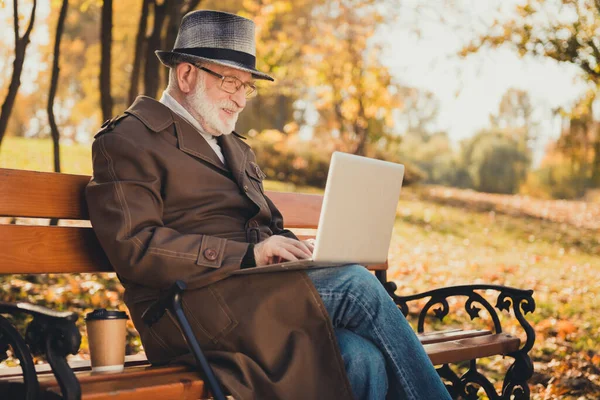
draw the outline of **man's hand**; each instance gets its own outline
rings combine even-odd
[[[254,248],[255,261],[257,266],[262,266],[280,262],[281,260],[292,261],[303,259],[311,258],[313,246],[304,242],[282,236],[274,235],[264,241],[257,244]]]
[[[303,243],[307,246],[311,253],[311,256],[314,251],[314,249],[315,239],[308,239],[301,242]]]

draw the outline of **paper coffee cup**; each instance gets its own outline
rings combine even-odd
[[[108,373],[121,372],[124,368],[126,337],[126,325],[128,318],[127,314],[121,311],[101,309],[97,309],[92,312],[88,313],[85,318],[88,337],[89,348],[93,373]]]

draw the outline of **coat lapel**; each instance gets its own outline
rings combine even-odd
[[[253,166],[249,164],[250,147],[233,133],[229,135],[223,135],[218,139],[227,165],[223,164],[208,143],[196,129],[184,119],[163,104],[149,97],[139,96],[134,103],[126,112],[136,117],[154,132],[160,132],[166,130],[170,125],[174,125],[175,133],[177,137],[177,145],[180,150],[209,164],[226,174],[231,176],[243,193],[260,209],[268,207],[266,203],[262,192],[254,188],[245,169],[250,168],[249,174],[260,180],[259,172],[254,172]],[[258,167],[254,163],[254,168]]]
[[[229,172],[208,143],[196,129],[183,118],[163,104],[150,97],[144,96],[139,96],[136,100],[129,108],[126,113],[134,116],[140,120],[146,127],[154,132],[160,132],[166,130],[170,125],[174,125],[175,132],[177,137],[178,147],[181,151],[200,159],[214,166],[225,173]]]
[[[175,128],[178,140],[178,145],[179,149],[186,153],[201,159],[209,163],[223,171],[228,172],[227,168],[225,166],[220,160],[215,152],[208,143],[202,136],[193,126],[178,115],[173,112]]]
[[[228,135],[223,135],[219,137],[219,143],[222,149],[228,168],[239,187],[243,189],[245,182],[245,171],[249,150],[249,146],[243,143],[232,134]]]

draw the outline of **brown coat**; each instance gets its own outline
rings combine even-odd
[[[166,316],[149,330],[141,320],[141,315],[154,299],[177,279],[185,280],[189,289],[183,297],[184,309],[198,339],[220,380],[237,399],[348,399],[352,396],[332,327],[321,299],[304,272],[291,272],[231,277],[231,272],[238,269],[250,242],[257,242],[275,234],[294,236],[284,229],[281,214],[263,192],[262,180],[264,176],[256,164],[254,154],[246,143],[234,134],[222,137],[220,143],[228,166],[223,165],[209,145],[192,126],[165,106],[151,98],[140,96],[122,117],[103,125],[93,145],[93,178],[86,191],[91,221],[97,236],[126,290],[125,300],[150,362],[164,363],[176,360],[191,360],[181,334],[170,316]]]

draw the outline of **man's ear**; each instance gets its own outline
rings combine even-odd
[[[195,86],[197,77],[198,76],[196,68],[192,64],[188,63],[181,63],[176,66],[176,75],[178,86],[181,92],[187,94],[192,91]]]

